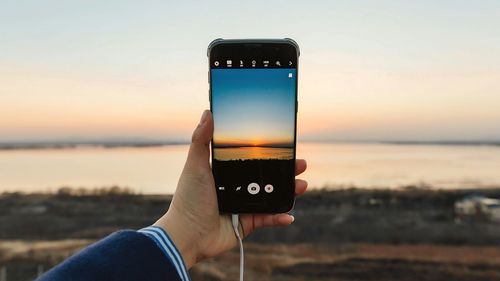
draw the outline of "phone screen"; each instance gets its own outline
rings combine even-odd
[[[252,57],[248,52],[244,52],[238,57],[233,53],[231,58],[221,57],[211,63],[210,75],[211,81],[211,105],[214,121],[214,132],[212,144],[212,165],[220,209],[226,212],[269,212],[288,211],[293,204],[295,157],[297,75],[296,60],[288,60],[282,56],[264,58],[259,56]]]

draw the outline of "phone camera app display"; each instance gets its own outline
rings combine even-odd
[[[262,60],[263,68],[213,68],[211,72],[212,86],[212,107],[214,122],[213,149],[213,160],[214,176],[217,184],[221,186],[238,186],[247,184],[247,192],[232,193],[236,196],[249,196],[250,200],[268,198],[288,192],[281,187],[293,187],[293,175],[289,175],[294,169],[296,78],[296,69],[288,68],[265,68],[272,63],[267,60]],[[273,66],[281,66],[281,62],[275,61]],[[255,64],[252,60],[250,65]]]

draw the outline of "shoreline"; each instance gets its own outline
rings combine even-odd
[[[491,223],[480,218],[464,223],[458,223],[454,204],[472,195],[479,195],[490,198],[500,199],[500,187],[488,189],[470,189],[438,190],[414,187],[408,187],[403,189],[361,189],[355,188],[331,190],[312,190],[297,199],[293,211],[296,221],[290,228],[295,230],[290,233],[279,228],[257,234],[250,239],[255,242],[272,243],[280,241],[284,243],[317,242],[346,243],[357,242],[380,243],[428,243],[458,245],[483,245],[500,244],[500,223]],[[0,239],[51,239],[74,238],[89,239],[98,238],[120,228],[139,228],[150,224],[165,212],[171,201],[172,195],[135,194],[132,189],[113,187],[106,189],[96,189],[92,190],[63,188],[52,194],[40,194],[4,193],[0,195]],[[59,225],[57,230],[47,227],[47,225]],[[80,225],[88,225],[83,229]]]
[[[376,186],[360,186],[344,184],[334,185],[327,185],[316,187],[309,187],[306,194],[328,192],[360,191],[361,192],[409,192],[416,191],[439,192],[480,193],[490,193],[491,191],[500,190],[500,185],[493,184],[487,185],[480,185],[476,187],[465,186],[461,187],[438,187],[423,183],[417,183],[392,187]],[[89,188],[73,186],[64,186],[57,188],[44,188],[45,191],[25,191],[16,189],[10,190],[0,190],[0,198],[7,196],[53,196],[57,195],[80,196],[106,196],[110,195],[125,196],[164,197],[172,197],[174,193],[145,193],[141,192],[137,189],[131,188],[124,186],[106,186]]]
[[[64,142],[65,141],[45,142],[0,142],[0,151],[21,150],[67,149],[92,148],[102,148],[106,149],[121,148],[139,148],[158,147],[180,145],[188,145],[191,143],[187,141],[147,141],[143,142],[127,141],[112,141],[108,142],[104,141],[86,141]],[[486,147],[496,147],[500,146],[500,141],[325,141],[313,140],[311,141],[298,141],[298,144],[332,144],[365,145],[390,145],[413,146],[447,146]],[[221,147],[224,148],[236,148],[234,147]]]

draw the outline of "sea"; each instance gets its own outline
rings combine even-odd
[[[240,147],[220,148],[214,148],[214,159],[222,161],[237,160],[262,160],[269,159],[288,160],[293,159],[293,148],[286,148],[264,147]]]
[[[308,163],[308,170],[298,177],[308,181],[310,188],[400,188],[413,185],[441,189],[470,188],[491,188],[500,187],[500,146],[486,145],[401,144],[361,143],[299,143],[297,145],[297,158],[305,158]],[[0,149],[0,192],[22,192],[27,193],[54,192],[61,187],[86,188],[97,188],[114,186],[127,187],[139,193],[150,194],[170,194],[174,192],[188,152],[188,145],[179,144],[145,147],[118,147],[108,148],[97,146],[79,146],[67,148],[21,149]]]

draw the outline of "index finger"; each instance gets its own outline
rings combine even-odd
[[[295,174],[296,176],[302,174],[307,168],[307,164],[306,160],[302,159],[296,159],[295,168]]]

